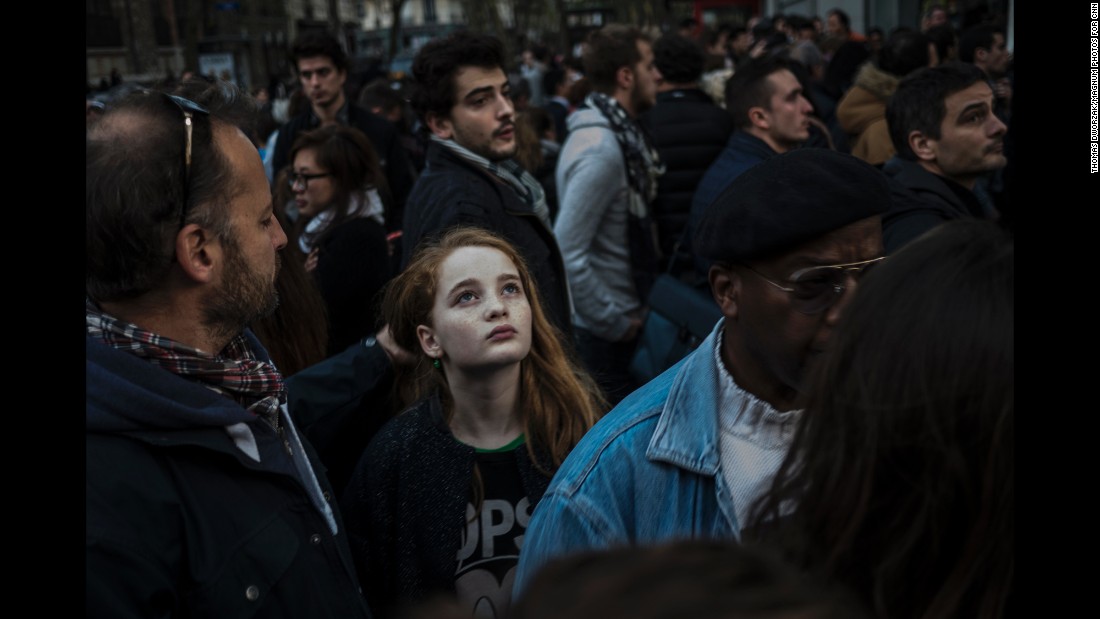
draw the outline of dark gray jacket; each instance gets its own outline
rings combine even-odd
[[[951,220],[969,217],[985,219],[986,215],[981,204],[971,191],[949,179],[929,172],[917,163],[895,156],[884,164],[883,171],[891,180],[892,206],[882,219],[884,248],[887,254],[893,254],[903,246],[936,226]]]

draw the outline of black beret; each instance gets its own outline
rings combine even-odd
[[[802,148],[764,160],[740,175],[706,207],[696,233],[695,248],[698,255],[709,260],[732,263],[789,250],[852,223],[887,211],[892,201],[886,176],[874,167],[853,156],[822,148]]]

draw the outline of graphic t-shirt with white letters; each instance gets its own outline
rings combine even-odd
[[[507,616],[523,536],[531,515],[531,508],[522,483],[515,454],[515,449],[526,449],[522,435],[513,442],[496,450],[476,450],[475,459],[484,487],[484,499],[479,513],[475,517],[475,505],[468,502],[466,512],[466,527],[463,531],[455,576],[455,588],[460,608],[471,610],[477,619],[497,619]]]

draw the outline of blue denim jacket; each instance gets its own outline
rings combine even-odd
[[[625,399],[586,434],[559,469],[534,513],[523,542],[513,596],[517,597],[542,565],[557,556],[579,551],[628,544],[656,543],[679,538],[739,538],[740,532],[729,487],[720,473],[718,409],[719,378],[713,352],[722,324],[721,319],[698,349]]]

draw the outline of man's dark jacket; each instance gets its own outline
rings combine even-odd
[[[296,459],[308,458],[320,486],[310,493],[272,428],[233,400],[130,354],[86,337],[86,613],[93,617],[368,617],[343,524],[324,473],[308,441],[289,438]],[[318,504],[328,504],[337,527],[335,536]],[[253,347],[265,357],[262,347],[252,337]],[[235,428],[234,441],[226,427]]]
[[[572,334],[567,281],[560,251],[553,233],[535,214],[532,208],[509,186],[465,162],[440,145],[431,142],[428,149],[426,167],[418,179],[409,198],[405,213],[401,268],[406,267],[418,243],[456,225],[470,225],[485,228],[502,236],[512,243],[523,257],[535,280],[545,309],[551,322],[567,335]]]
[[[658,193],[653,205],[654,218],[657,224],[660,247],[663,254],[671,255],[674,245],[679,241],[688,222],[694,192],[707,170],[724,147],[734,127],[732,116],[726,111],[714,104],[712,99],[699,88],[688,88],[658,93],[656,106],[641,116],[641,122],[652,138],[667,172],[658,180]]]
[[[373,146],[388,184],[392,202],[385,214],[387,232],[400,229],[404,206],[415,179],[415,173],[396,126],[384,119],[349,102],[346,106],[347,124],[362,131]],[[276,174],[291,162],[289,157],[294,141],[300,133],[318,128],[320,121],[311,108],[307,109],[280,127],[275,146],[271,167]]]
[[[911,241],[935,227],[948,221],[967,217],[985,219],[984,211],[977,197],[969,190],[955,182],[926,170],[918,163],[895,156],[884,164],[883,171],[891,180],[892,204],[890,211],[883,216],[883,241],[886,254],[892,254]]]

